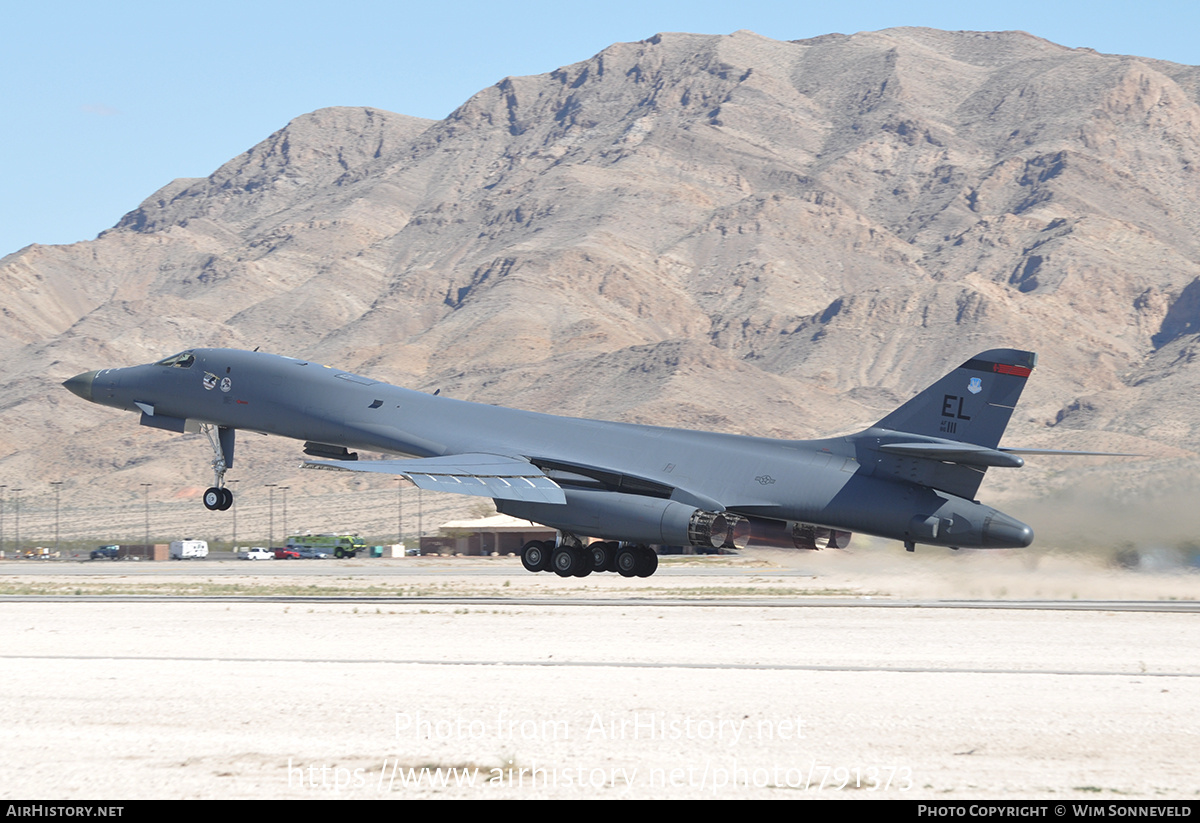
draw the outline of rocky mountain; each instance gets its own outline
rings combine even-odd
[[[436,123],[370,108],[329,108],[302,116],[205,178],[172,181],[94,241],[55,247],[30,246],[0,261],[3,430],[0,463],[11,488],[64,480],[80,511],[136,510],[144,482],[194,498],[209,479],[204,443],[138,428],[135,419],[79,402],[57,384],[82,370],[149,361],[193,345],[222,345],[300,355],[419,389],[550,412],[777,436],[810,436],[862,428],[965,357],[995,345],[1034,349],[1042,356],[1006,441],[1018,445],[1136,451],[1151,459],[1043,464],[988,477],[988,500],[1062,488],[1088,477],[1123,493],[1194,484],[1200,417],[1200,68],[1058,46],[1021,32],[975,33],[909,28],[780,43],[745,31],[726,36],[671,34],[611,46],[588,60],[539,76],[505,78]],[[309,512],[336,512],[335,492],[366,481],[292,476],[297,445],[263,439],[238,449],[244,486],[289,481]]]

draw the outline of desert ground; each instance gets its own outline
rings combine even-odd
[[[792,563],[718,558],[665,558],[659,573],[645,580],[606,575],[571,580],[525,573],[515,558],[449,558],[245,563],[8,562],[2,565],[3,773],[4,798],[810,798],[1196,800],[1200,785],[1193,761],[1200,722],[1200,640],[1194,572],[1130,572],[1078,557],[1029,559],[1016,553],[907,556],[867,551],[800,555]]]

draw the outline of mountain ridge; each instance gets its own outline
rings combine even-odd
[[[787,437],[815,436],[870,423],[962,360],[989,347],[1031,348],[1043,354],[1008,436],[1020,444],[1110,448],[1192,459],[1200,418],[1194,406],[1200,333],[1200,68],[1060,46],[1023,32],[979,33],[906,28],[781,42],[743,31],[723,36],[668,34],[608,47],[590,58],[542,75],[504,79],[474,95],[440,122],[365,107],[337,107],[304,114],[205,178],[172,180],[93,241],[57,247],[31,246],[0,260],[0,350],[11,365],[0,389],[12,420],[0,459],[9,471],[79,479],[106,476],[127,494],[153,473],[205,479],[205,453],[57,395],[56,382],[84,369],[151,361],[188,346],[219,345],[292,353],[417,388],[557,413]],[[1021,478],[987,478],[1003,490],[1068,482],[1048,469],[1026,468]],[[1153,484],[1143,467],[1106,467],[1136,485]],[[274,462],[295,444],[254,445]],[[246,455],[258,475],[285,469]],[[106,464],[70,458],[97,447]],[[56,421],[47,429],[47,396]]]

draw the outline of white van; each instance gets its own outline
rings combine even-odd
[[[169,551],[171,559],[179,560],[188,559],[197,559],[206,558],[208,554],[208,543],[203,540],[186,539],[171,542]]]

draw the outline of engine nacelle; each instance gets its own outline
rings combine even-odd
[[[797,548],[820,550],[827,548],[843,549],[847,547],[852,536],[851,532],[836,530],[818,526],[797,523],[792,526],[793,540]]]
[[[750,528],[749,545],[763,547],[816,550],[832,548],[842,549],[848,547],[853,533],[804,523],[767,520],[758,518],[750,518],[748,524]]]
[[[536,522],[577,535],[651,545],[663,545],[740,548],[745,546],[751,532],[747,519],[728,513],[710,512],[673,500],[615,492],[566,488],[566,505],[497,499],[497,509],[502,513]]]
[[[691,545],[715,548],[743,548],[747,545],[750,534],[749,522],[744,518],[728,513],[713,513],[697,509],[693,513],[689,524],[688,537]]]

